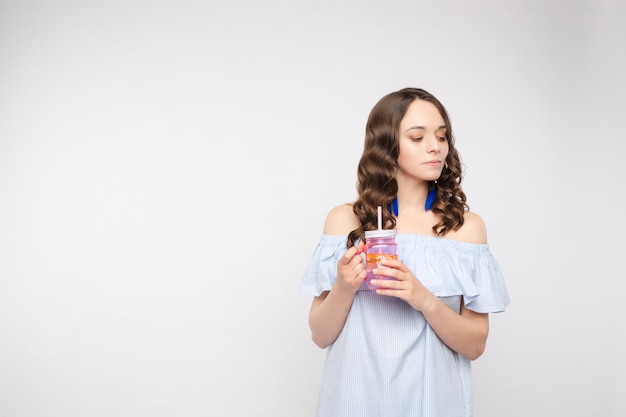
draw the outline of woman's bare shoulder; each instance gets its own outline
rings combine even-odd
[[[477,213],[467,211],[464,215],[464,223],[458,230],[449,232],[445,237],[455,240],[463,241],[471,243],[483,244],[487,244],[487,236],[486,225],[482,218]]]
[[[335,235],[346,235],[360,226],[360,222],[354,213],[352,208],[352,204],[344,204],[331,209],[326,218],[324,229],[324,234]]]

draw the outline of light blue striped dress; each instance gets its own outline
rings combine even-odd
[[[317,413],[317,417],[411,417],[472,417],[471,362],[447,347],[437,336],[420,313],[398,298],[377,295],[363,285],[357,293],[345,325],[337,340],[327,348],[327,356],[321,384]],[[426,287],[455,311],[459,312],[462,298],[468,309],[483,313],[502,312],[508,304],[509,299],[501,271],[487,244],[476,244],[435,237],[399,233],[396,237],[399,259],[407,265]],[[300,292],[316,296],[331,289],[335,279],[338,259],[346,250],[346,236],[323,234],[300,283]]]

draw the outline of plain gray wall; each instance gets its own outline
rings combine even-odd
[[[447,106],[467,173],[463,183],[470,207],[486,220],[491,248],[504,271],[512,302],[505,314],[492,315],[488,350],[474,365],[475,415],[485,417],[625,415],[626,372],[623,335],[624,245],[624,131],[626,8],[623,2],[599,1],[248,1],[0,1],[0,416],[312,416],[325,354],[311,343],[306,319],[311,297],[297,293],[298,283],[320,235],[325,215],[332,206],[355,199],[356,170],[368,112],[382,95],[406,86],[426,88]]]

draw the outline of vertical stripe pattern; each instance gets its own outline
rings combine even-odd
[[[432,330],[422,315],[400,299],[381,296],[363,286],[357,293],[347,320],[339,337],[328,349],[321,385],[317,413],[317,417],[468,417],[472,415],[471,394],[471,367],[469,361],[446,346]],[[455,311],[460,311],[461,299],[468,308],[481,313],[501,312],[510,303],[501,271],[488,246],[435,237],[404,234],[398,234],[396,238],[400,258],[427,288]],[[323,235],[301,280],[299,290],[309,295],[318,295],[331,289],[336,277],[337,260],[346,250],[346,236]]]

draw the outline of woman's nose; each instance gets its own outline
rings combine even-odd
[[[428,146],[428,151],[431,152],[438,152],[440,149],[440,143],[438,139],[439,138],[433,137],[429,139]]]

